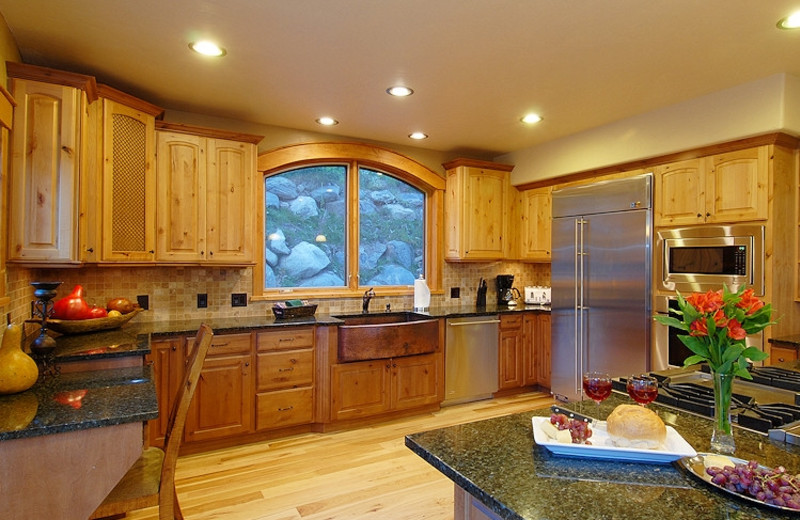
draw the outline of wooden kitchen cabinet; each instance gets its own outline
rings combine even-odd
[[[489,261],[507,258],[510,252],[509,215],[512,202],[509,174],[514,166],[467,159],[457,159],[443,165],[446,171],[445,220],[445,260],[450,261]]]
[[[178,388],[183,380],[184,369],[186,361],[186,341],[182,336],[163,339],[156,339],[151,342],[151,353],[147,356],[146,361],[152,364],[159,412],[159,417],[148,422],[148,442],[150,446],[164,447],[165,437],[169,413],[173,406],[178,392]]]
[[[251,364],[252,358],[250,333],[240,334],[215,335],[202,369],[197,387],[187,416],[185,438],[187,442],[219,439],[252,432],[253,405],[254,399]]]
[[[551,215],[552,187],[534,189],[522,191],[519,195],[520,218],[521,222],[519,242],[520,246],[519,259],[523,261],[534,262],[551,262]]]
[[[334,421],[369,417],[392,411],[409,409],[438,404],[442,401],[444,392],[443,367],[441,353],[421,355],[332,365],[331,388],[331,416]]]
[[[548,313],[541,313],[536,315],[534,339],[534,353],[536,360],[536,367],[537,373],[536,377],[538,385],[549,389],[551,385],[551,315]]]
[[[159,122],[157,141],[157,261],[184,263],[253,264],[253,221],[248,216],[255,203],[256,144],[262,137]],[[212,135],[236,137],[241,140],[216,138]]]
[[[655,168],[654,215],[655,226],[674,226],[707,223],[722,223],[761,220],[766,220],[768,208],[769,156],[768,145],[663,165]]]
[[[12,92],[17,104],[14,117],[9,195],[8,262],[56,264],[78,264],[79,260],[77,224],[78,220],[78,189],[84,152],[83,148],[87,122],[86,110],[89,100],[86,91],[94,86],[89,77],[18,64],[8,64]]]
[[[523,386],[531,386],[539,383],[539,375],[541,370],[538,364],[540,360],[537,354],[537,331],[538,315],[533,313],[527,313],[523,316],[522,335],[523,350],[522,369],[522,382]]]
[[[256,381],[255,410],[256,430],[260,431],[302,424],[311,424],[314,418],[314,329],[310,327],[304,328],[291,328],[274,331],[260,332],[256,334]]]
[[[523,330],[523,314],[500,314],[498,355],[499,391],[523,387],[523,373],[525,349]]]

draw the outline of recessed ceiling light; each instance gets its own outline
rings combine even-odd
[[[393,86],[386,90],[387,93],[393,96],[399,97],[403,97],[410,96],[414,91],[410,88],[403,86]]]
[[[316,122],[321,125],[328,126],[330,126],[337,125],[339,122],[335,119],[331,117],[325,116],[317,119]]]
[[[189,44],[189,47],[193,50],[198,53],[206,56],[217,57],[221,57],[227,54],[225,49],[210,41],[206,40],[203,40],[195,42]]]
[[[787,30],[800,28],[800,11],[797,11],[782,19],[777,23],[777,28]]]
[[[539,115],[534,113],[530,113],[521,118],[521,122],[528,124],[534,124],[540,122],[543,118]]]
[[[428,138],[428,135],[422,132],[414,132],[408,135],[408,137],[412,139],[418,140],[422,140]]]

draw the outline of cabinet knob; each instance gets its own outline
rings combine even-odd
[[[92,253],[94,252],[94,249],[90,247],[90,248],[87,249],[87,252]]]
[[[151,249],[150,251],[149,249],[149,254],[154,254],[155,252],[155,251]]]

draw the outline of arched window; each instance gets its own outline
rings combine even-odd
[[[389,150],[362,144],[319,143],[286,147],[259,156],[259,169],[263,174],[263,239],[260,249],[264,254],[255,269],[254,296],[266,298],[357,296],[370,287],[381,287],[382,294],[406,294],[412,292],[414,279],[423,274],[433,290],[439,289],[441,276],[440,251],[444,179],[419,163]]]

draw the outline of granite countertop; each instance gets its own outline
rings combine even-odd
[[[112,369],[68,373],[49,377],[43,382],[38,382],[30,389],[22,393],[0,396],[0,441],[38,436],[150,420],[159,416],[152,366],[140,366]]]
[[[789,344],[789,346],[800,347],[800,334],[796,334],[794,335],[787,336],[781,337],[777,337],[769,338],[769,343],[776,343]]]
[[[553,457],[546,449],[534,444],[531,420],[532,416],[549,416],[549,409],[541,409],[406,436],[406,446],[486,505],[500,517],[507,519],[681,519],[691,518],[714,519],[757,519],[794,517],[798,515],[783,515],[774,509],[758,506],[716,490],[672,465],[655,465]],[[734,456],[772,466],[783,465],[791,473],[800,473],[800,447],[771,441],[765,436],[736,427],[734,434],[737,450]],[[654,403],[649,406],[672,426],[699,452],[709,452],[712,421],[706,418],[672,410]],[[632,403],[629,398],[615,392],[601,407],[601,416],[605,417],[617,404]],[[589,415],[596,413],[594,401],[566,406]]]

